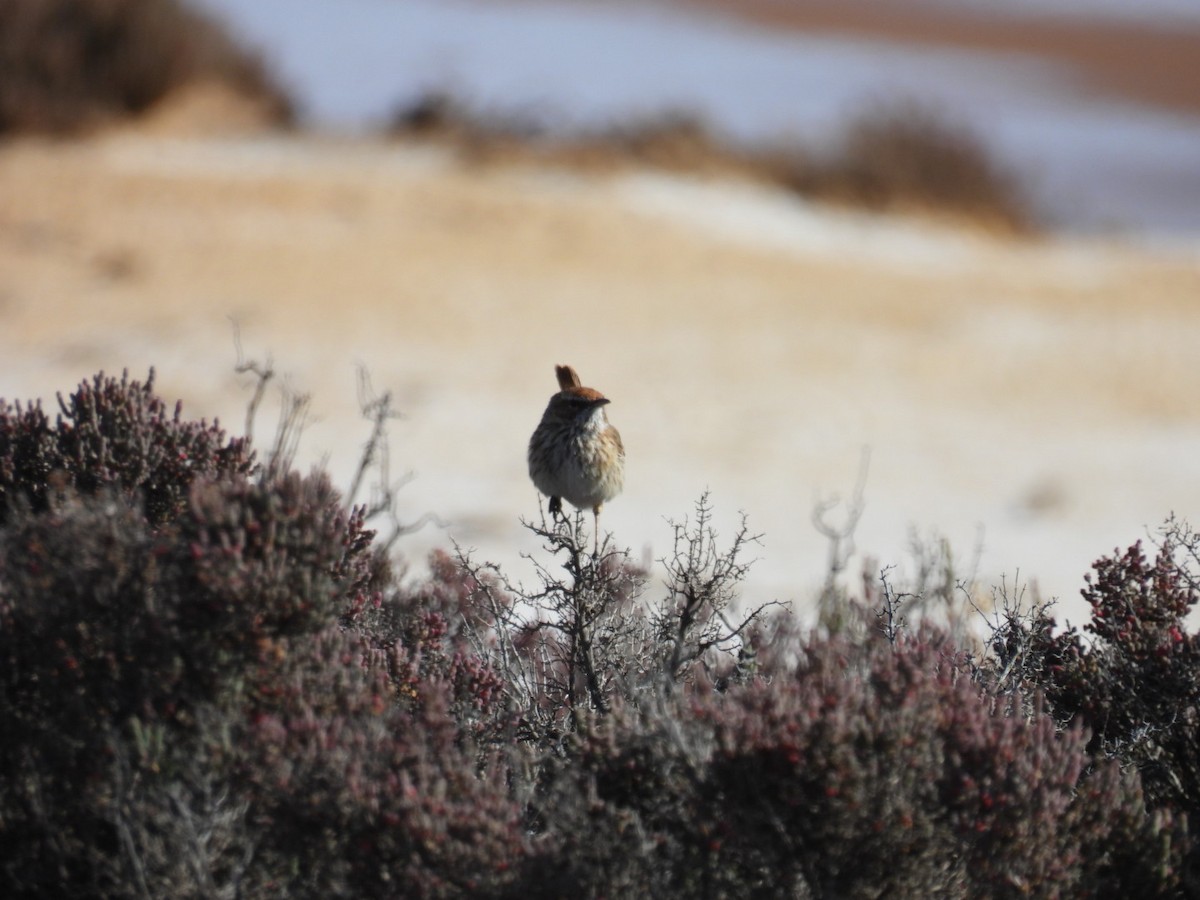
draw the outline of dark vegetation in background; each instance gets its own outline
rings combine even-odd
[[[805,633],[782,608],[735,609],[756,537],[744,526],[723,540],[714,531],[707,497],[675,529],[674,545],[653,576],[607,540],[595,557],[582,519],[528,524],[544,545],[534,586],[511,585],[497,568],[463,554],[436,554],[428,578],[401,581],[370,530],[384,507],[352,506],[321,473],[296,474],[280,437],[260,466],[246,441],[168,411],[149,383],[98,376],[59,401],[59,415],[0,400],[0,893],[7,897],[155,897],[1164,897],[1195,896],[1200,785],[1196,769],[1200,638],[1184,624],[1197,599],[1200,539],[1180,522],[1167,522],[1152,561],[1139,545],[1098,562],[1084,592],[1094,612],[1083,632],[1056,630],[1048,607],[999,594],[985,645],[932,622],[970,589],[948,577],[944,560],[920,567],[921,583],[898,585],[889,571],[868,578],[865,606],[828,583],[821,625]],[[378,428],[387,411],[386,395],[363,404]]]
[[[972,133],[912,103],[867,111],[849,125],[839,146],[819,155],[794,145],[762,149],[739,147],[720,139],[701,119],[683,112],[649,116],[581,134],[562,134],[535,115],[485,113],[449,93],[433,91],[397,110],[388,129],[393,133],[449,143],[474,162],[539,162],[601,170],[634,163],[676,171],[736,174],[776,184],[809,197],[876,210],[917,211],[965,219],[1009,231],[1030,231],[1036,222],[1015,180],[1001,169]],[[294,105],[257,56],[238,46],[220,25],[176,0],[0,0],[0,133],[70,134],[141,114],[181,86],[213,80],[259,102],[273,121],[283,125],[294,120]]]
[[[1016,178],[995,161],[983,143],[969,129],[925,107],[912,103],[867,110],[851,122],[833,154],[814,159],[798,154],[778,154],[778,176],[786,186],[804,195],[876,210],[904,210],[951,214],[1017,231],[1028,231],[1035,225],[1034,216]]]
[[[237,92],[262,101],[272,117],[282,125],[293,118],[292,103],[258,58],[236,45],[220,26],[175,0],[0,0],[0,134],[23,132],[69,134],[141,113],[183,85],[206,80],[223,82]]]
[[[534,115],[488,113],[451,94],[433,90],[396,110],[388,130],[397,136],[436,141],[455,147],[467,160],[478,163],[539,162],[595,170],[610,170],[633,164],[680,172],[738,175],[775,184],[806,197],[876,211],[917,212],[954,217],[1017,233],[1034,231],[1037,219],[1018,181],[994,160],[982,142],[968,129],[929,108],[910,102],[869,108],[851,121],[835,146],[820,154],[791,143],[765,148],[741,147],[720,138],[699,117],[683,112],[671,112],[578,133],[563,133]]]

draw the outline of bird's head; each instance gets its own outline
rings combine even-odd
[[[557,419],[583,424],[606,425],[606,419],[602,408],[611,401],[595,389],[583,386],[575,370],[569,366],[556,366],[556,372],[561,390],[551,398],[549,411]]]

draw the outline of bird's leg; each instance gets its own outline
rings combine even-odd
[[[599,552],[599,516],[601,507],[598,505],[593,508],[594,522],[594,542],[593,559],[598,558]]]
[[[560,519],[564,518],[562,511],[562,502],[560,497],[556,496],[551,496],[549,500],[548,510],[554,523],[557,524]]]

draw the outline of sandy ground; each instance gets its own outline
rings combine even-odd
[[[215,416],[239,431],[248,392],[235,373],[230,317],[238,319],[248,355],[271,355],[296,389],[312,393],[314,414],[301,455],[306,462],[324,458],[345,484],[368,428],[356,415],[356,367],[367,366],[377,389],[391,389],[406,417],[392,431],[394,465],[415,474],[403,494],[406,513],[434,512],[446,520],[399,545],[413,559],[454,538],[523,574],[519,553],[538,549],[517,520],[537,514],[537,499],[524,471],[525,444],[554,385],[552,366],[565,361],[609,396],[629,453],[627,488],[602,521],[637,556],[660,557],[669,550],[669,518],[682,519],[707,487],[726,535],[742,509],[765,536],[747,593],[751,599],[809,599],[824,565],[825,545],[808,521],[814,501],[851,490],[864,446],[872,455],[858,545],[882,563],[905,564],[909,530],[946,535],[965,561],[980,547],[982,578],[1036,580],[1046,594],[1073,598],[1092,558],[1139,538],[1171,511],[1200,518],[1200,412],[1195,354],[1200,342],[1200,248],[1167,254],[1102,243],[1019,242],[923,223],[828,211],[753,185],[635,173],[611,175],[462,167],[437,150],[296,136],[179,137],[148,127],[71,143],[20,140],[0,147],[0,397],[52,399],[94,371],[158,368],[160,389],[193,416]]]

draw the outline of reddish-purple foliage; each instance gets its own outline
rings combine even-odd
[[[1085,575],[1086,587],[1081,592],[1092,608],[1092,619],[1085,628],[1100,640],[1114,646],[1122,646],[1131,660],[1141,664],[1186,656],[1192,642],[1185,632],[1184,619],[1200,597],[1176,563],[1169,543],[1160,550],[1153,564],[1148,563],[1139,540],[1123,554],[1098,560],[1094,565],[1095,576]]]
[[[188,488],[193,481],[250,474],[254,464],[254,455],[244,439],[228,439],[218,424],[183,420],[181,403],[169,414],[166,403],[153,392],[153,369],[144,385],[123,375],[120,381],[98,374],[65,399],[59,394],[60,413],[52,425],[39,403],[11,405],[0,398],[0,525],[9,519],[14,505],[27,501],[37,511],[45,510],[59,493],[74,491],[90,494],[108,486],[138,497],[151,524],[168,521],[186,505]]]
[[[479,718],[494,704],[496,677],[468,651],[457,619],[416,599],[396,612],[397,633],[386,643],[359,626],[355,611],[374,607],[384,592],[400,596],[374,553],[361,509],[348,512],[324,474],[249,479],[249,449],[209,426],[168,418],[148,387],[97,379],[64,405],[64,417],[52,428],[36,407],[0,416],[8,502],[0,519],[0,718],[0,843],[0,891],[7,896],[222,896],[245,891],[306,896],[437,896],[497,890],[517,874],[525,845],[504,773],[474,743],[455,705]]]
[[[0,876],[9,892],[61,896],[133,896],[136,871],[171,896],[209,896],[183,863],[194,826],[185,799],[222,823],[223,850],[206,860],[207,869],[271,895],[436,897],[495,893],[518,874],[525,849],[519,813],[500,767],[475,746],[450,709],[474,689],[481,709],[495,689],[494,676],[464,653],[446,657],[441,668],[404,681],[392,667],[370,665],[378,651],[368,637],[342,631],[336,623],[369,572],[360,518],[347,521],[326,478],[289,475],[267,485],[238,480],[194,485],[190,507],[173,522],[154,530],[116,494],[71,498],[47,514],[20,513],[0,534],[0,701],[6,724],[0,744],[5,783],[0,790],[0,835],[8,846],[23,846]],[[427,658],[445,650],[433,612],[417,626]],[[398,643],[390,652],[405,659],[409,649]]]
[[[1093,732],[1091,749],[1137,765],[1152,803],[1200,816],[1200,635],[1189,631],[1186,618],[1200,598],[1193,579],[1176,558],[1179,548],[1168,539],[1151,564],[1138,542],[1126,551],[1097,561],[1082,593],[1093,611],[1085,630],[1094,637],[1088,642],[1072,629],[1045,642],[1041,685],[1061,721],[1078,720]]]
[[[494,741],[507,727],[503,679],[477,651],[472,641],[478,633],[468,626],[468,600],[474,581],[445,552],[435,551],[430,557],[430,577],[412,587],[395,587],[372,595],[367,602],[358,604],[343,622],[371,641],[371,664],[385,667],[392,679],[397,702],[416,712],[422,706],[428,685],[438,683],[449,703],[449,711],[462,728],[480,741]]]
[[[745,569],[696,552],[676,559],[673,584],[703,585],[712,610],[675,589],[652,615],[639,605],[640,575],[615,551],[601,565],[572,549],[564,576],[542,568],[540,594],[509,588],[493,569],[435,554],[430,579],[402,587],[374,546],[361,509],[347,511],[325,476],[282,473],[251,479],[249,449],[210,426],[168,418],[148,387],[98,378],[82,387],[53,427],[37,408],[0,407],[0,829],[0,892],[13,897],[255,896],[486,897],[1115,897],[1183,895],[1188,821],[1197,807],[1196,639],[1183,624],[1196,599],[1195,582],[1167,545],[1152,566],[1137,548],[1099,564],[1084,593],[1095,610],[1088,644],[1075,632],[1057,635],[1047,614],[1011,620],[992,637],[999,668],[964,656],[940,631],[891,629],[886,641],[869,629],[803,636],[787,616],[752,618],[734,633],[708,629]],[[1200,560],[1200,538],[1182,537],[1193,560]]]
[[[397,684],[384,673],[361,664],[370,647],[360,638],[333,629],[300,644],[277,642],[265,689],[248,709],[250,726],[235,753],[250,787],[251,810],[262,829],[264,869],[257,875],[279,885],[285,895],[398,897],[495,896],[517,877],[527,849],[519,808],[507,790],[505,769],[492,760],[480,767],[447,708],[450,701],[441,683],[421,683],[422,701],[415,710],[396,702]]]
[[[815,638],[803,645],[796,669],[720,691],[698,690],[687,701],[668,702],[656,713],[618,716],[586,740],[581,759],[594,795],[588,816],[642,837],[642,854],[626,839],[611,838],[627,868],[640,863],[638,878],[660,869],[671,873],[661,887],[675,895],[866,896],[1120,896],[1132,886],[1149,893],[1169,891],[1177,877],[1178,847],[1173,847],[1170,823],[1146,816],[1137,783],[1111,763],[1092,768],[1082,731],[1059,732],[1046,714],[1023,715],[1019,701],[997,703],[979,689],[935,633],[889,642]],[[606,863],[597,847],[573,846],[581,882],[598,876]]]
[[[195,632],[221,633],[237,644],[248,645],[267,637],[318,631],[337,618],[363,590],[370,576],[367,550],[371,532],[363,530],[360,516],[347,517],[341,510],[340,497],[323,473],[304,478],[292,473],[265,485],[246,481],[204,483],[194,488],[189,509],[178,518],[164,564],[174,577],[168,589],[188,601],[179,614]]]

